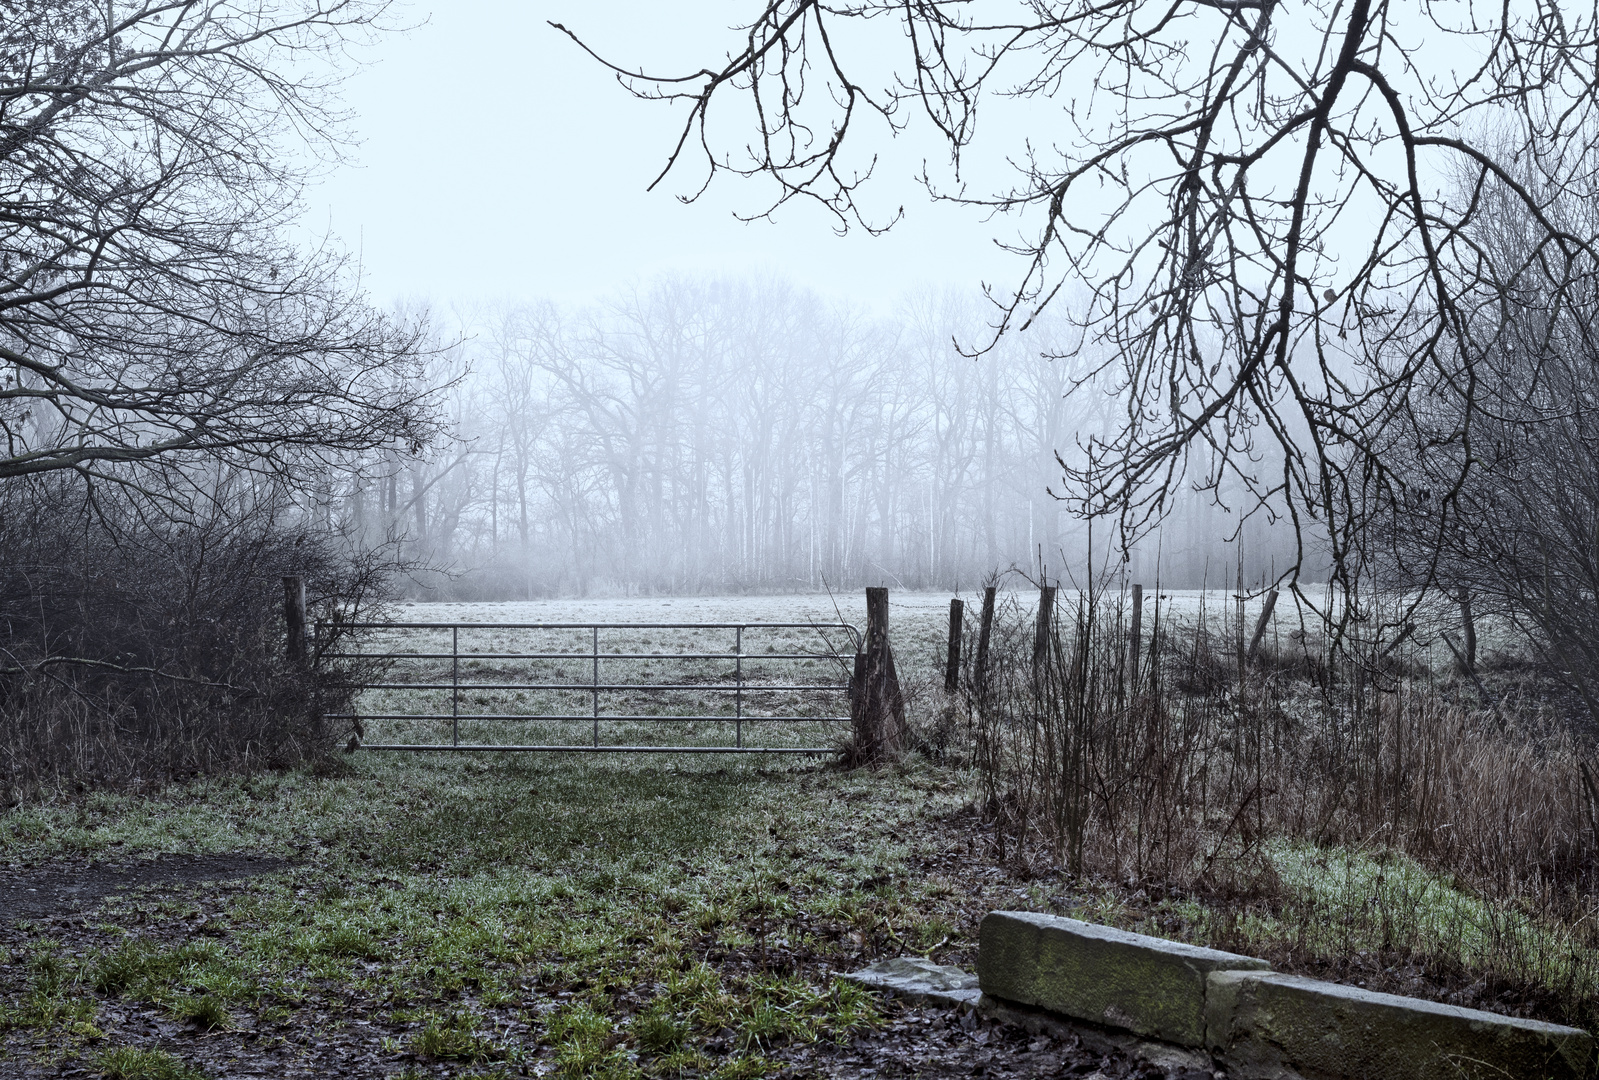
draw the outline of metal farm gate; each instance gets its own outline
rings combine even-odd
[[[361,743],[368,750],[701,753],[834,753],[837,745],[820,745],[832,725],[849,722],[848,679],[861,636],[847,623],[340,623],[315,626],[321,661],[354,660],[382,665],[382,677],[345,685],[360,692],[360,710],[326,716],[356,722],[367,734],[392,731],[400,737]],[[678,733],[676,739],[660,742],[659,733]]]

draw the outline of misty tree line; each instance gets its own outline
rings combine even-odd
[[[468,314],[443,363],[453,377],[451,436],[425,453],[391,452],[373,461],[363,477],[327,487],[321,500],[369,545],[392,543],[419,565],[455,572],[446,595],[515,596],[616,588],[666,592],[714,589],[808,589],[879,582],[908,588],[970,586],[1013,565],[1034,576],[1080,580],[1090,561],[1090,536],[1058,500],[1061,454],[1114,422],[1119,399],[1104,392],[1068,393],[1090,362],[1073,342],[1043,326],[972,358],[956,345],[981,340],[988,311],[974,299],[924,292],[883,318],[769,278],[656,279],[579,311],[537,303]],[[1153,580],[1156,570],[1176,585],[1229,582],[1237,570],[1215,544],[1237,524],[1205,494],[1189,493],[1158,537],[1136,550],[1129,568]],[[1244,547],[1252,579],[1290,551],[1252,522]],[[1098,569],[1123,563],[1110,529],[1102,525],[1093,541]]]

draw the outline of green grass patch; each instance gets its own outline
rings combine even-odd
[[[444,1015],[428,1014],[422,1029],[411,1038],[410,1047],[412,1051],[426,1058],[447,1061],[476,1062],[488,1060],[499,1056],[494,1041],[481,1031],[482,1018],[464,1011],[456,1011]]]
[[[0,1030],[37,1028],[41,1029],[62,1028],[80,1037],[88,1037],[99,1005],[87,991],[81,964],[58,953],[54,942],[40,942],[19,966],[25,974],[26,981],[21,993],[8,1000],[0,1000]]]
[[[85,955],[75,971],[42,969],[51,988],[76,986],[92,1008],[40,1018],[43,1026],[93,1019],[93,993],[149,1003],[196,1029],[225,1032],[245,1025],[273,1040],[299,1037],[294,1015],[319,1002],[349,1000],[382,1039],[395,1075],[419,1060],[481,1073],[540,1061],[563,1077],[767,1075],[773,1048],[820,1039],[843,1039],[879,1019],[870,1001],[851,987],[833,987],[828,964],[789,960],[896,948],[886,927],[955,926],[957,914],[918,912],[924,900],[907,870],[916,822],[935,805],[953,810],[958,792],[941,773],[922,767],[874,776],[841,774],[815,762],[370,758],[343,775],[280,774],[225,782],[209,779],[141,800],[97,796],[84,815],[42,805],[0,818],[0,853],[25,846],[35,856],[55,843],[153,852],[180,846],[204,823],[251,850],[296,859],[295,869],[256,878],[210,925],[227,927],[221,938],[175,940],[160,927],[194,913],[193,903],[131,901],[140,929]],[[833,820],[841,797],[857,801],[846,821]],[[153,806],[170,804],[170,836]],[[863,894],[854,886],[867,878],[883,882]]]
[[[90,965],[88,979],[95,991],[170,1005],[193,998],[214,1002],[218,1008],[252,997],[257,990],[249,961],[214,940],[192,941],[171,947],[142,937],[127,937],[116,947],[97,956]]]
[[[94,1062],[102,1075],[110,1080],[206,1080],[203,1073],[187,1065],[179,1058],[163,1050],[127,1047],[119,1047],[102,1052]]]

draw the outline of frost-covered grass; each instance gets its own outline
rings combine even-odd
[[[110,1062],[131,1077],[143,1061],[272,1060],[282,1044],[342,1045],[374,1056],[388,1075],[454,1061],[529,1076],[766,1076],[781,1068],[766,1056],[786,1044],[844,1040],[879,1020],[872,998],[831,974],[904,949],[961,959],[976,923],[960,912],[967,891],[917,868],[941,846],[932,820],[959,807],[966,788],[953,773],[916,763],[884,773],[843,773],[808,759],[355,755],[343,776],[302,772],[193,781],[152,796],[110,795],[31,806],[0,817],[0,863],[124,859],[207,850],[280,855],[296,865],[255,879],[242,892],[120,898],[79,927],[23,929],[0,958],[0,1060]],[[170,1033],[149,1046],[156,1020]]]
[[[893,769],[847,773],[812,758],[622,757],[539,754],[435,756],[355,753],[339,769],[197,779],[151,795],[88,793],[21,808],[0,817],[0,864],[70,863],[248,851],[294,862],[232,895],[128,896],[79,926],[39,926],[12,937],[0,961],[0,1038],[56,1063],[68,1056],[131,1076],[205,1047],[262,1062],[302,1036],[366,1047],[388,1074],[434,1075],[444,1067],[556,1076],[757,1076],[778,1073],[777,1049],[814,1040],[844,1041],[880,1020],[874,1002],[831,977],[882,955],[910,953],[971,965],[979,914],[988,907],[1049,910],[1268,956],[1281,966],[1434,997],[1504,978],[1544,1016],[1586,1017],[1561,1002],[1599,1000],[1591,938],[1480,894],[1450,875],[1374,846],[1340,847],[1274,839],[1264,847],[1262,882],[1238,880],[1236,893],[1175,892],[1155,882],[1070,876],[1047,862],[1019,865],[996,852],[991,825],[970,808],[980,789],[956,753],[941,767],[914,755]],[[400,606],[402,621],[469,622],[864,622],[864,599],[737,597]],[[891,592],[890,631],[907,684],[925,683],[942,659],[949,595]],[[1226,610],[1227,593],[1165,595],[1164,615],[1191,625]],[[680,651],[681,632],[633,629],[614,651]],[[647,659],[615,662],[629,676],[687,679],[692,672]],[[490,692],[474,708],[534,711],[541,701]],[[158,1023],[204,1033],[121,1047]],[[484,630],[477,651],[559,651],[505,648],[509,637]],[[817,657],[809,670],[819,681],[839,678],[837,663]],[[725,739],[727,732],[708,726],[675,737]],[[515,674],[486,660],[466,674]],[[800,633],[770,639],[774,651],[796,647]],[[713,696],[683,692],[694,708],[710,708]],[[1031,594],[1004,597],[1027,616]],[[976,631],[977,599],[968,595],[968,631]],[[527,727],[508,724],[494,735],[521,738]],[[764,678],[757,641],[748,670]],[[1490,992],[1463,1001],[1496,1008]],[[1416,984],[1398,981],[1408,962]],[[709,672],[726,678],[725,656]]]

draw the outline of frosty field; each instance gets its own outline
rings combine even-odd
[[[866,621],[863,589],[840,594],[596,598],[495,602],[405,602],[389,612],[395,624],[428,624],[365,632],[349,649],[403,654],[357,704],[367,745],[661,746],[831,749],[845,734],[848,705],[844,692],[856,639]],[[935,678],[944,662],[950,593],[890,591],[890,636],[903,679],[925,683]],[[1224,641],[1237,640],[1240,613],[1233,593],[1224,590],[1150,592],[1146,593],[1142,627],[1184,631],[1205,624]],[[1316,648],[1318,619],[1285,595],[1278,604],[1265,640],[1268,647],[1287,648],[1295,630]],[[1036,616],[1036,591],[1002,590],[997,603],[1000,621],[1028,625]],[[1433,668],[1449,659],[1434,631],[1407,645],[1410,655]],[[981,595],[964,594],[966,650],[975,643]],[[1109,592],[1097,598],[1103,612],[1125,624],[1128,596]],[[1062,589],[1057,602],[1061,623],[1073,620],[1082,595]],[[1251,633],[1263,603],[1258,597],[1245,600],[1242,624]]]

